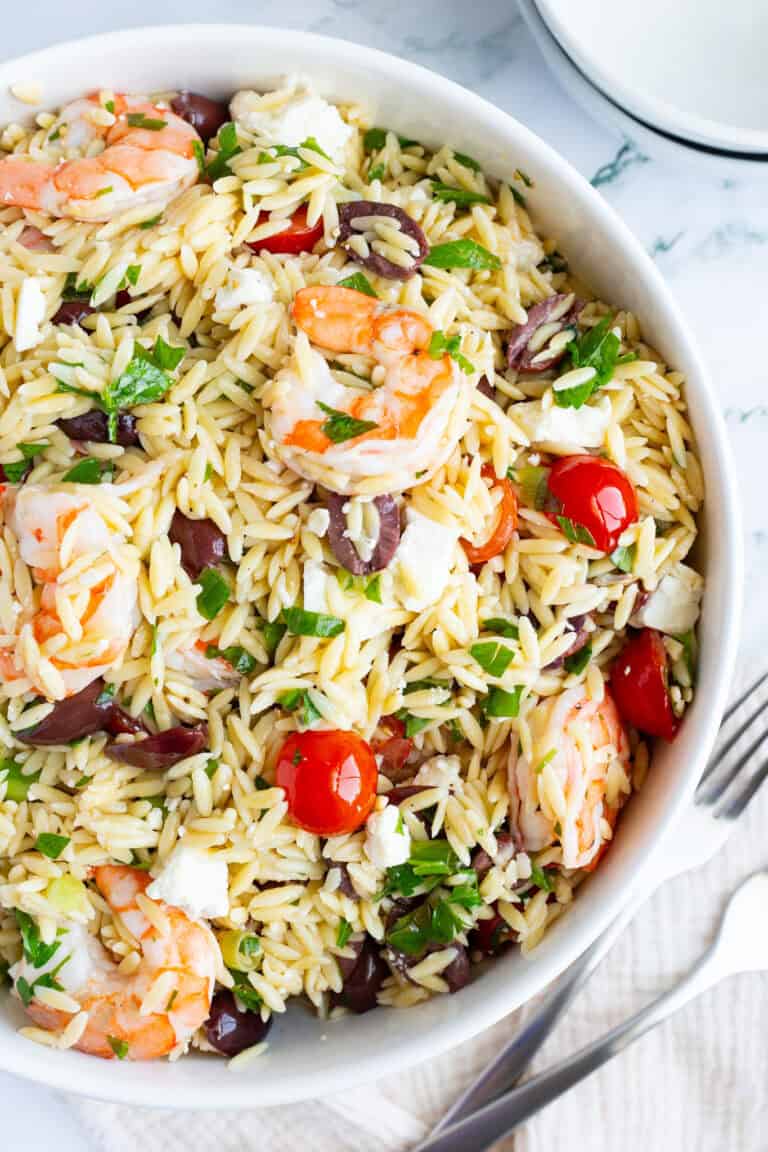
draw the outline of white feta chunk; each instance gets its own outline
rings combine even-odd
[[[311,559],[307,559],[304,564],[303,577],[303,606],[306,611],[324,613],[328,611],[328,600],[326,587],[327,571],[324,563]]]
[[[437,602],[443,594],[448,583],[453,565],[455,549],[458,541],[458,532],[452,528],[432,520],[410,507],[406,511],[406,527],[392,561],[392,569],[396,594],[407,611],[419,612]]]
[[[388,805],[380,812],[373,812],[366,821],[365,853],[376,867],[384,869],[405,863],[410,856],[411,842],[410,834],[396,805]]]
[[[330,523],[330,514],[328,510],[323,508],[317,508],[312,511],[307,519],[307,527],[312,533],[321,538],[325,536],[328,530]]]
[[[703,579],[697,572],[683,564],[679,564],[662,578],[658,586],[641,608],[633,614],[632,623],[637,626],[649,627],[670,635],[680,635],[692,630],[698,618],[703,590]]]
[[[230,106],[233,119],[240,123],[249,131],[274,144],[280,144],[296,147],[312,137],[334,162],[339,163],[343,160],[347,145],[354,129],[344,121],[336,107],[315,94],[305,91],[297,93],[294,99],[276,109],[261,107],[261,98],[256,92],[242,91],[235,94]]]
[[[202,919],[225,916],[229,913],[228,872],[226,862],[220,857],[185,844],[177,844],[162,869],[146,890],[149,897],[179,908],[193,919]]]
[[[446,756],[438,755],[424,762],[415,776],[413,783],[427,787],[443,788],[448,790],[455,789],[461,779],[461,762],[458,756]]]
[[[242,268],[232,267],[229,272],[226,281],[217,291],[215,297],[215,306],[217,311],[227,311],[259,303],[270,304],[274,298],[274,282],[260,270],[255,268]]]
[[[597,405],[584,404],[581,408],[567,408],[553,404],[546,409],[540,401],[529,401],[513,404],[509,410],[510,417],[518,423],[533,444],[553,445],[557,450],[577,448],[598,448],[603,445],[611,417],[610,403],[605,396]]]
[[[21,284],[17,301],[14,343],[17,351],[22,352],[38,346],[42,339],[41,326],[45,320],[46,305],[45,298],[39,278],[27,277]]]

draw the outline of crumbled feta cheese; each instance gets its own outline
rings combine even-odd
[[[34,277],[27,277],[21,284],[17,301],[14,342],[17,352],[23,352],[36,346],[42,341],[42,333],[40,327],[44,321],[46,308],[45,298],[39,279]]]
[[[260,108],[261,99],[255,92],[241,91],[234,96],[230,106],[232,117],[250,131],[271,143],[297,146],[312,137],[334,162],[341,162],[353,130],[342,118],[337,108],[320,97],[305,91],[298,93],[294,99],[277,109]]]
[[[519,424],[533,444],[542,443],[555,445],[559,448],[597,448],[602,446],[611,417],[610,402],[605,397],[596,405],[584,405],[579,409],[560,407],[555,404],[545,409],[540,401],[523,402],[512,405],[509,410],[510,417]]]
[[[650,627],[671,635],[681,635],[693,628],[698,618],[703,590],[703,578],[685,564],[679,564],[662,578],[657,588],[639,610],[633,614],[632,623],[637,626]]]
[[[330,523],[330,514],[328,510],[323,508],[317,508],[312,511],[307,519],[307,528],[318,537],[324,537],[328,530]]]
[[[304,563],[303,578],[303,608],[308,611],[324,613],[328,611],[328,603],[326,587],[327,571],[323,563],[308,558]]]
[[[438,601],[446,588],[453,564],[454,553],[458,540],[458,531],[430,519],[410,507],[406,511],[406,527],[392,561],[392,568],[396,594],[405,608],[410,611],[418,612]]]
[[[380,812],[373,812],[366,821],[365,853],[376,867],[384,869],[405,863],[410,856],[411,836],[396,805],[388,805]]]
[[[90,934],[85,926],[77,922],[68,922],[60,928],[57,937],[60,945],[45,965],[36,968],[23,956],[8,972],[14,983],[21,977],[31,985],[43,975],[58,968],[56,978],[66,993],[77,995],[93,977],[109,970],[110,966],[103,949],[98,940]]]
[[[220,311],[226,311],[261,303],[270,304],[274,297],[274,285],[272,279],[256,268],[242,268],[232,267],[229,272],[225,284],[218,289],[215,295],[215,308]]]
[[[197,919],[227,916],[229,909],[228,886],[228,870],[225,860],[205,851],[183,844],[177,844],[161,871],[146,890],[149,897],[180,908],[192,918]]]
[[[461,774],[461,763],[458,756],[444,756],[438,755],[424,762],[419,769],[414,779],[413,783],[427,787],[437,787],[449,789],[454,788],[459,782]]]

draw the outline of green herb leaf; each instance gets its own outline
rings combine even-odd
[[[423,263],[427,265],[445,269],[461,268],[497,270],[501,268],[501,261],[497,256],[481,245],[470,239],[463,239],[438,245],[431,249]]]
[[[10,801],[21,803],[26,799],[31,785],[39,780],[41,772],[24,774],[22,765],[14,760],[9,758],[0,760],[0,772],[8,773],[5,777],[5,798]]]
[[[568,261],[563,257],[561,253],[555,249],[545,257],[536,267],[541,271],[550,271],[554,273],[564,273],[569,271]]]
[[[497,678],[502,676],[511,662],[514,654],[508,646],[496,641],[478,642],[471,646],[470,654],[487,674]]]
[[[514,178],[520,180],[525,186],[529,188],[533,187],[533,181],[524,171],[519,168],[515,170]]]
[[[121,287],[125,287],[126,283],[132,286],[136,286],[141,273],[141,265],[129,265],[126,269],[121,286]]]
[[[366,153],[377,151],[384,147],[386,143],[387,129],[378,127],[374,127],[366,131],[363,138],[363,145]],[[401,148],[406,148],[414,145],[418,143],[417,141],[398,135],[397,139]]]
[[[462,931],[469,926],[453,909],[449,900],[439,900],[433,903],[426,901],[413,911],[398,919],[386,935],[386,940],[390,947],[407,955],[419,955],[432,943],[448,944]]]
[[[222,650],[213,645],[207,645],[205,656],[210,659],[223,658],[239,673],[244,676],[250,674],[256,666],[256,658],[240,646],[232,646]]]
[[[110,1035],[107,1038],[109,1044],[114,1054],[119,1060],[123,1060],[128,1056],[129,1050],[129,1046],[127,1042]]]
[[[490,204],[490,199],[485,194],[461,188],[449,186],[437,180],[432,180],[432,187],[433,199],[444,202],[453,202],[460,206],[470,206],[477,203]]]
[[[71,272],[66,275],[64,288],[62,294],[62,299],[67,301],[74,300],[89,300],[93,292],[94,288],[93,284],[85,281],[78,284],[77,277],[77,273]]]
[[[199,175],[203,178],[206,174],[206,163],[204,146],[200,140],[194,140],[192,146],[194,155],[198,165]]]
[[[412,738],[431,724],[432,720],[430,719],[418,717],[409,712],[404,707],[396,712],[396,717],[404,722],[405,726],[405,734],[408,739]]]
[[[427,351],[429,356],[433,359],[439,359],[446,354],[454,360],[465,374],[472,374],[475,370],[474,365],[459,352],[460,342],[460,336],[456,334],[448,339],[441,330],[435,330],[432,334]]]
[[[460,866],[459,859],[448,841],[443,839],[414,841],[411,847],[411,853],[408,862],[417,876],[448,875],[455,873]]]
[[[332,638],[342,633],[345,628],[344,620],[334,616],[310,611],[297,607],[283,609],[283,619],[289,633],[296,635],[310,636],[322,638]]]
[[[281,620],[276,620],[272,622],[265,621],[260,625],[264,639],[264,643],[268,656],[272,658],[287,629],[285,623]]]
[[[342,918],[339,923],[336,939],[336,944],[339,949],[344,948],[351,935],[353,930],[351,925],[347,920]]]
[[[74,386],[57,379],[57,385],[56,392],[73,394],[85,397],[93,401],[97,407],[106,410],[101,393],[91,391]]]
[[[339,281],[337,286],[344,287],[363,293],[371,297],[378,298],[376,293],[366,276],[361,272],[356,272],[348,277]]]
[[[564,669],[570,674],[579,674],[586,668],[590,661],[592,654],[592,646],[590,642],[577,651],[564,659]]]
[[[139,223],[138,227],[143,230],[147,230],[158,224],[162,219],[162,213]],[[198,144],[200,142],[194,142]]]
[[[278,696],[277,701],[286,711],[295,712],[301,728],[310,728],[321,718],[321,714],[315,706],[307,689],[292,689]]]
[[[543,771],[544,768],[553,760],[558,751],[554,748],[549,750],[536,767],[535,771],[537,774]]]
[[[453,155],[458,162],[465,167],[475,172],[481,172],[481,166],[475,159],[468,155],[453,150]]]
[[[30,466],[29,461],[23,460],[16,462],[7,462],[2,465],[2,471],[7,482],[13,484],[20,483]]]
[[[376,573],[367,581],[364,592],[365,598],[371,602],[382,604],[381,581],[381,573]]]
[[[217,137],[217,151],[207,167],[207,174],[212,183],[230,172],[230,161],[242,151],[238,143],[235,124],[227,121],[219,130]]]
[[[481,706],[486,716],[492,718],[513,718],[518,717],[522,686],[517,686],[511,691],[506,691],[494,686],[483,700]]]
[[[163,398],[173,382],[170,376],[154,359],[157,344],[153,352],[149,352],[138,344],[132,358],[125,370],[115,381],[108,382],[103,395],[98,402],[108,412],[110,441],[115,443],[117,430],[117,416],[120,409],[148,403]]]
[[[131,127],[140,128],[152,131],[159,131],[166,127],[168,121],[161,119],[148,117],[142,113],[127,113],[126,118],[127,124]]]
[[[202,588],[196,600],[198,612],[208,620],[214,619],[222,609],[229,598],[230,592],[229,584],[216,568],[206,568],[200,574],[196,581]]]
[[[60,940],[55,940],[50,944],[45,944],[41,939],[37,924],[28,914],[16,908],[15,916],[22,939],[24,957],[34,968],[43,968],[52,958],[60,947]]]
[[[696,639],[695,630],[692,629],[685,633],[672,637],[683,646],[683,656],[691,684],[695,683],[696,663]]]
[[[163,371],[170,372],[174,372],[183,359],[187,351],[182,347],[173,346],[164,341],[162,337],[158,336],[153,347],[151,354],[151,359],[154,364]]]
[[[70,837],[58,835],[50,833],[40,833],[37,838],[34,846],[36,850],[50,859],[55,860],[59,857],[70,841]]]
[[[261,950],[261,945],[259,937],[255,935],[246,935],[239,941],[238,952],[247,959],[249,959],[258,954]]]
[[[523,194],[516,188],[512,185],[510,185],[509,190],[515,202],[522,208],[527,209],[527,202]]]
[[[215,775],[220,763],[219,759],[215,757],[210,757],[206,765],[204,770],[208,778],[212,780]]]
[[[548,893],[554,891],[554,885],[550,877],[549,873],[534,863],[531,868],[531,880],[538,888]]]
[[[258,1012],[262,1002],[261,996],[253,987],[249,981],[246,974],[233,969],[229,969],[234,981],[232,991],[245,1010],[253,1012]]]
[[[552,390],[557,406],[579,408],[600,388],[611,380],[617,363],[620,346],[620,340],[612,330],[614,318],[606,315],[593,327],[582,334],[568,345],[567,351],[570,356],[570,368],[591,367],[595,369],[595,376],[584,384],[561,390]]]
[[[367,176],[367,183],[371,184],[374,180],[382,180],[386,174],[386,167],[382,162],[370,167]]]
[[[595,547],[595,542],[594,538],[588,529],[583,525],[577,523],[571,519],[562,515],[556,515],[556,519],[563,533],[570,542]]]
[[[355,592],[362,595],[371,602],[382,604],[381,579],[381,574],[377,573],[369,578],[355,575],[344,569],[338,568],[335,572],[336,578],[343,590]]]
[[[376,422],[358,419],[342,411],[334,409],[320,401],[316,401],[318,406],[329,418],[322,424],[322,432],[334,443],[341,443],[353,439],[378,427]]]
[[[115,105],[114,100],[110,100],[112,99],[106,101],[104,106],[106,110],[112,114],[116,113],[115,112]]]
[[[481,622],[480,626],[481,630],[493,633],[511,639],[518,639],[519,635],[519,631],[518,626],[511,621],[504,618],[490,618]]]
[[[53,132],[49,134],[48,142],[55,142],[60,138],[61,134],[61,127],[57,126]]]
[[[520,468],[517,472],[517,479],[520,486],[521,494],[524,504],[539,511],[544,510],[547,506],[551,495],[548,488],[549,468],[527,465]]]
[[[636,545],[633,544],[628,546],[618,546],[610,556],[611,562],[621,571],[625,573],[631,573],[634,565],[636,550]]]
[[[109,194],[113,192],[113,186],[109,185],[101,188],[93,194],[93,198],[99,198]]]
[[[85,458],[80,461],[65,473],[63,480],[69,482],[85,484],[96,484],[100,482],[102,465],[99,460],[91,458]]]
[[[18,977],[15,984],[16,990],[25,1007],[29,1007],[34,997],[34,991],[26,979],[22,977]]]

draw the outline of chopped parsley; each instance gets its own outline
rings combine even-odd
[[[369,601],[380,604],[382,603],[381,583],[381,573],[376,573],[369,578],[354,575],[346,570],[338,568],[335,572],[337,580],[344,591],[352,591],[362,595]]]
[[[591,547],[595,547],[595,541],[590,531],[584,526],[563,515],[556,515],[556,520],[567,539],[572,543],[579,544],[583,544]]]
[[[168,122],[164,119],[148,117],[142,113],[127,113],[126,118],[127,123],[130,127],[139,128],[151,131],[159,131],[166,127]]]
[[[107,1038],[109,1044],[114,1054],[119,1060],[123,1060],[128,1056],[129,1050],[129,1046],[127,1042],[110,1035]]]
[[[143,230],[146,230],[155,226],[162,220],[162,213],[139,223],[138,227]]]
[[[475,159],[468,155],[454,150],[453,154],[455,159],[463,166],[475,172],[479,172],[482,170],[480,164]]]
[[[432,187],[433,199],[444,202],[453,202],[461,207],[470,206],[477,203],[490,204],[490,199],[485,194],[461,188],[449,186],[438,180],[432,180]]]
[[[88,395],[108,414],[108,427],[110,442],[116,442],[118,413],[121,409],[158,400],[164,396],[173,382],[169,373],[175,370],[185,354],[185,349],[169,346],[161,337],[157,337],[151,352],[137,344],[132,358],[125,370],[115,381],[108,381],[103,394],[86,393],[59,382],[59,390],[77,392]]]
[[[373,127],[365,132],[363,139],[364,152],[368,153],[382,149],[385,145],[388,130],[380,127]],[[397,137],[400,148],[408,148],[418,143],[417,141],[398,135]]]
[[[625,573],[631,573],[634,565],[636,550],[636,544],[626,546],[618,546],[610,556],[611,562],[621,571]]]
[[[580,649],[564,659],[564,668],[570,674],[578,675],[587,667],[592,655],[592,648],[591,643],[587,643]]]
[[[310,611],[297,607],[283,609],[283,619],[287,629],[291,634],[324,638],[332,638],[342,633],[345,628],[344,620],[334,616]]]
[[[461,338],[458,334],[448,337],[441,330],[435,330],[432,334],[427,351],[429,356],[433,359],[439,359],[446,354],[454,360],[465,374],[471,374],[476,370],[471,362],[459,352]]]
[[[554,885],[549,873],[545,870],[541,868],[538,864],[534,863],[531,869],[531,881],[540,889],[548,893],[554,891]]]
[[[558,406],[580,408],[594,393],[611,380],[616,366],[637,358],[633,352],[619,357],[620,339],[612,329],[614,318],[606,315],[595,326],[583,333],[568,345],[567,352],[570,357],[570,363],[567,370],[572,368],[589,367],[595,369],[595,374],[588,382],[572,387],[553,391],[555,402]]]
[[[491,618],[481,621],[480,629],[511,639],[518,639],[519,633],[518,626],[511,621],[500,617],[498,618]]]
[[[232,991],[237,1000],[240,1002],[245,1010],[253,1012],[258,1012],[262,1002],[261,996],[253,987],[249,981],[247,975],[234,969],[229,969],[234,981]]]
[[[45,944],[41,939],[38,926],[31,916],[16,908],[15,916],[22,940],[24,958],[35,968],[43,968],[53,957],[60,946],[60,941],[55,940],[50,944]]]
[[[285,710],[296,714],[301,729],[311,728],[316,722],[322,718],[321,714],[314,704],[307,689],[291,689],[278,696],[277,701]]]
[[[205,654],[208,659],[224,658],[240,675],[249,675],[256,666],[256,658],[240,646],[232,646],[222,650],[213,645],[208,645]]]
[[[322,425],[322,432],[334,443],[342,443],[355,438],[378,427],[376,422],[365,420],[360,420],[343,411],[337,410],[317,400],[318,407],[329,417]]]
[[[65,473],[62,479],[68,482],[87,484],[96,484],[100,482],[102,474],[102,462],[93,458],[85,458],[80,461]]]
[[[40,833],[37,838],[34,846],[36,850],[50,859],[55,860],[59,857],[70,841],[70,837],[58,835],[50,833]]]
[[[196,581],[201,587],[196,603],[198,611],[206,620],[213,620],[223,608],[230,596],[230,588],[228,583],[217,569],[210,567],[202,571]]]
[[[376,180],[382,180],[386,174],[386,167],[383,163],[379,163],[370,167],[367,177],[367,181],[369,184]]]
[[[371,297],[377,298],[377,294],[367,278],[362,272],[356,272],[347,277],[339,281],[337,286],[351,289],[365,294]]]
[[[498,687],[493,687],[483,700],[481,706],[486,717],[493,718],[513,718],[518,716],[521,695],[523,687],[519,685],[510,691],[506,691]]]
[[[230,161],[243,150],[238,143],[236,128],[234,122],[226,122],[219,130],[217,137],[217,150],[207,167],[207,174],[211,183],[230,173]]]
[[[28,470],[31,462],[35,456],[51,445],[47,442],[29,443],[21,442],[17,444],[17,449],[22,455],[22,461],[9,462],[0,466],[7,482],[14,484],[21,481]]]
[[[437,245],[430,250],[423,263],[426,265],[445,269],[464,268],[479,270],[497,270],[501,268],[501,262],[499,258],[477,242],[467,238]]]
[[[342,918],[339,923],[336,939],[336,946],[341,949],[345,947],[352,933],[352,927],[347,920]]]
[[[194,140],[192,146],[194,155],[198,165],[199,175],[203,178],[206,174],[205,148],[200,140]]]

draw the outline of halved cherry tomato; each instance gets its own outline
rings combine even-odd
[[[623,719],[644,733],[670,741],[674,738],[679,723],[673,712],[667,688],[667,655],[662,636],[658,631],[646,628],[631,635],[624,647],[613,663],[610,683],[615,702]]]
[[[605,459],[584,454],[564,457],[553,465],[548,478],[549,492],[560,502],[560,513],[548,512],[550,519],[563,529],[561,519],[565,518],[588,533],[583,542],[589,544],[589,536],[598,550],[608,553],[615,549],[624,530],[638,519],[637,499],[633,486],[623,471]]]
[[[516,493],[510,479],[497,477],[493,468],[489,463],[482,466],[482,476],[491,483],[491,487],[501,488],[501,500],[499,501],[495,526],[491,534],[484,544],[476,546],[462,537],[461,543],[471,564],[482,564],[503,552],[517,527],[518,517],[518,503]]]
[[[295,212],[287,229],[264,239],[249,243],[248,247],[257,252],[264,250],[276,254],[295,254],[311,251],[323,234],[323,222],[322,217],[312,226],[307,226],[307,207],[303,205]]]
[[[328,836],[352,832],[362,825],[371,811],[375,802],[378,775],[376,761],[370,745],[355,733],[341,730],[296,732],[286,740],[279,753],[276,770],[276,784],[284,789],[291,817],[300,827],[319,835]]]

